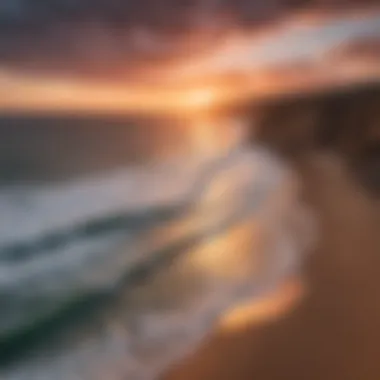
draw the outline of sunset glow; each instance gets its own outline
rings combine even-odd
[[[0,67],[0,111],[119,113],[169,114],[190,115],[207,109],[274,96],[303,92],[312,92],[380,79],[379,56],[359,58],[354,60],[341,57],[337,60],[330,58],[332,52],[344,43],[362,38],[380,36],[380,11],[368,15],[350,14],[334,18],[321,16],[311,19],[303,15],[292,19],[287,22],[259,33],[248,33],[228,32],[225,39],[201,54],[191,54],[174,62],[156,65],[153,69],[140,67],[138,71],[118,80],[79,79],[73,76],[48,75],[43,73],[35,73]]]

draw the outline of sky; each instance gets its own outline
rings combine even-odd
[[[195,43],[213,45],[205,36],[217,36],[227,30],[262,24],[293,7],[285,0],[122,0],[1,0],[0,5],[0,65],[17,66],[43,70],[68,70],[73,72],[82,68],[101,72],[105,68],[117,66],[122,62],[125,66],[132,65],[135,59],[146,61],[178,54],[180,51],[185,54],[192,49],[196,49]],[[296,43],[296,49],[311,45],[309,40],[290,36],[288,41],[291,46],[288,53],[292,54]],[[297,2],[297,7],[301,9],[310,3],[325,6],[323,0],[302,0]],[[204,31],[203,35],[196,41],[186,39],[193,30]],[[337,0],[326,2],[330,6],[344,2]],[[376,3],[371,0],[361,0],[359,4]],[[332,30],[326,31],[325,35],[336,33]],[[265,48],[257,53],[266,53]]]

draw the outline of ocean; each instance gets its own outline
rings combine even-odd
[[[98,120],[74,118],[4,117],[0,122],[0,182],[0,332],[3,348],[1,377],[5,379],[48,379],[64,365],[66,379],[75,373],[119,368],[123,373],[137,372],[136,378],[151,378],[182,353],[186,352],[204,337],[221,314],[235,304],[261,297],[290,277],[297,274],[311,236],[309,215],[299,200],[297,177],[279,159],[262,147],[242,142],[216,154],[204,155],[186,149],[186,140],[169,143],[180,136],[174,126],[150,124],[151,131],[122,120]],[[43,363],[45,356],[50,354],[49,364]],[[111,333],[117,324],[120,333]]]

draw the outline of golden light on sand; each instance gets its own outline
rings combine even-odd
[[[219,324],[219,328],[222,333],[233,333],[253,325],[273,320],[285,315],[287,311],[291,310],[294,305],[302,298],[305,293],[305,288],[303,283],[299,280],[293,279],[272,293],[264,295],[261,299],[248,303],[237,308],[228,313],[227,315],[223,316]]]

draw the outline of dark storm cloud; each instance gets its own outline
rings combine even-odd
[[[123,62],[127,63],[133,57],[158,56],[167,54],[166,50],[170,50],[172,42],[187,30],[196,28],[195,24],[203,17],[207,22],[215,13],[215,5],[208,2],[205,7],[202,2],[170,0],[38,0],[1,0],[0,5],[0,62],[45,69],[74,67],[78,69],[84,65],[88,70]]]
[[[113,68],[121,65],[128,66],[134,58],[147,60],[167,56],[172,52],[177,52],[181,46],[182,36],[190,30],[214,25],[218,31],[218,23],[223,24],[218,17],[226,14],[241,26],[266,21],[295,7],[301,8],[305,5],[327,3],[322,0],[308,0],[293,1],[283,0],[99,0],[0,0],[0,65],[13,65],[45,70],[54,69],[83,70],[87,72]],[[343,4],[341,0],[327,1],[329,5],[338,3]],[[186,46],[181,47],[185,52],[190,49]]]

